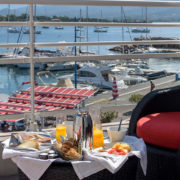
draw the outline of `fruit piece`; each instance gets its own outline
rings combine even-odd
[[[125,143],[120,143],[120,144],[122,148],[127,150],[129,153],[131,150],[131,146],[130,148],[129,144]]]
[[[113,154],[118,155],[119,155],[119,152],[115,151],[114,150]]]
[[[111,148],[113,149],[117,149],[122,146],[121,145],[120,143],[115,143],[117,144],[113,144],[115,145]]]
[[[122,155],[126,155],[128,153],[124,152],[120,152],[117,154]]]
[[[122,147],[118,147],[120,148],[116,149],[117,152],[124,152],[124,149]]]
[[[127,155],[129,151],[127,149],[123,149],[123,153],[124,151]]]
[[[109,154],[113,154],[116,150],[114,149],[112,149],[108,151]]]

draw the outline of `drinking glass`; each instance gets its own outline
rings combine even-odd
[[[56,140],[59,142],[61,142],[61,136],[60,138],[61,134],[65,139],[66,135],[66,127],[64,123],[66,119],[65,120],[65,115],[62,114],[60,115],[56,118]]]
[[[100,120],[100,109],[101,109],[99,105],[95,105],[95,106],[89,108],[89,110],[88,110],[93,122],[93,125],[98,124],[99,124]]]
[[[102,125],[100,124],[95,124],[93,127],[93,148],[105,147],[104,146],[104,141],[103,134]]]

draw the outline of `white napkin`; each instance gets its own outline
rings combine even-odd
[[[105,155],[108,153],[104,154],[106,153],[101,153],[91,152],[93,151],[88,152],[87,150],[84,150],[84,153],[85,159],[89,160],[93,160],[99,163],[103,168],[104,169],[106,168],[107,169],[112,173],[114,174],[115,173],[119,170],[128,159],[128,156],[126,155],[122,156],[112,155]]]
[[[73,167],[75,172],[79,179],[82,179],[91,175],[100,171],[104,169],[104,167],[96,161],[71,161]]]
[[[147,163],[147,159],[146,148],[144,141],[135,137],[130,136],[126,136],[123,141],[129,143],[132,149],[131,152],[127,155],[121,156],[111,155],[106,153],[106,155],[103,153],[99,153],[97,152],[84,150],[84,153],[85,161],[71,161],[73,167],[79,179],[82,179],[100,171],[106,168],[107,169],[112,173],[116,173],[123,165],[128,159],[128,157],[134,155],[141,159],[140,160],[140,161],[144,174],[146,174]],[[37,158],[42,151],[27,151],[19,151],[7,148],[9,145],[9,139],[2,143],[4,146],[3,154],[2,155],[3,159],[11,158],[17,165],[31,180],[35,180],[39,179],[54,160],[43,160],[37,159]]]
[[[140,158],[140,163],[143,171],[146,176],[147,163],[147,159],[146,146],[143,140],[132,136],[126,136],[123,140],[123,141],[128,143],[131,147],[132,149],[130,153],[127,154],[129,155],[119,156],[113,155],[105,153],[100,153],[92,151],[90,151],[90,152],[84,149],[84,156],[85,160],[91,160],[89,161],[83,161],[72,162],[72,164],[76,173],[80,180],[81,179],[82,179],[100,171],[104,169],[108,169],[111,173],[116,173],[124,164],[128,159],[128,157],[134,155]]]
[[[53,159],[43,160],[29,157],[17,156],[12,158],[13,162],[16,163],[16,164],[24,173],[30,180],[37,180],[43,175],[46,170],[51,164],[55,159]]]

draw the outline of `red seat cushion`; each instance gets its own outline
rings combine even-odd
[[[137,132],[137,136],[144,139],[144,141],[150,144],[159,146],[172,149],[178,149],[178,148],[180,144],[180,112],[166,112],[164,113],[157,113],[148,115],[143,117],[139,119],[137,123],[137,127],[136,132]]]

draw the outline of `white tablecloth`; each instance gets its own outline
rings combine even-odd
[[[84,161],[71,161],[73,167],[79,179],[82,179],[91,175],[104,169],[108,169],[110,172],[115,173],[119,170],[128,159],[128,157],[134,155],[141,159],[140,160],[140,161],[144,174],[146,174],[147,160],[146,147],[144,141],[135,137],[130,136],[126,136],[123,141],[129,143],[132,149],[130,153],[128,153],[128,155],[121,156],[111,155],[105,155],[102,153],[100,153],[93,151],[88,152],[87,150],[84,150]],[[51,164],[54,160],[45,160],[37,159],[39,155],[42,152],[38,151],[28,151],[28,152],[10,149],[8,148],[9,144],[9,139],[3,142],[4,148],[3,153],[2,155],[3,159],[11,158],[16,165],[32,180],[38,180],[43,174],[46,170]]]

